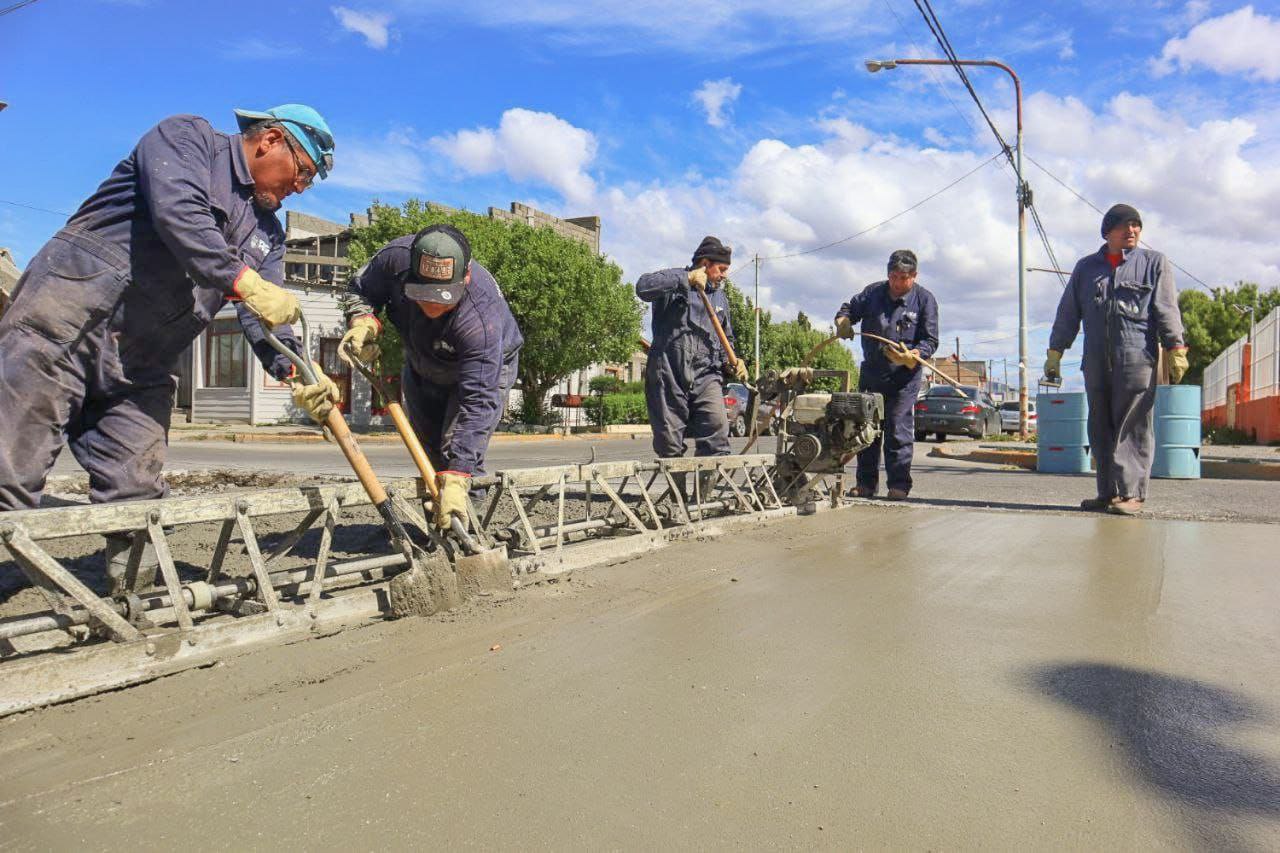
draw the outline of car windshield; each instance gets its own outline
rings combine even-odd
[[[1019,412],[1019,401],[1008,401],[1000,404],[1000,410],[1007,412]]]
[[[945,385],[935,385],[929,389],[927,396],[938,398],[958,398],[964,396],[958,389]]]

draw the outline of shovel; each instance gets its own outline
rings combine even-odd
[[[506,547],[487,550],[481,548],[467,530],[463,522],[456,515],[451,517],[451,531],[466,554],[457,559],[454,566],[460,592],[464,598],[476,595],[508,597],[512,594],[512,578]],[[348,343],[345,353],[349,361],[366,379],[384,401],[399,434],[431,495],[434,504],[439,501],[439,490],[436,481],[436,473],[403,408],[387,390],[371,366],[360,360],[354,347]]]
[[[710,302],[705,290],[698,290],[700,297],[723,349],[731,363],[736,364],[737,356],[726,335]],[[744,383],[748,389],[747,414],[747,433],[753,436],[756,432],[756,426],[758,402],[758,393],[757,388],[749,384]]]
[[[410,568],[392,580],[391,607],[395,615],[427,615],[456,607],[460,602],[456,578],[443,559],[433,560],[414,544],[392,506],[391,500],[355,440],[337,405],[331,408],[324,423],[338,445],[383,521],[393,544],[404,556]],[[263,324],[264,337],[271,346],[290,360],[307,384],[315,384],[317,380],[309,359],[300,356],[287,347]],[[304,352],[310,353],[310,340],[307,322],[304,316],[301,320]]]

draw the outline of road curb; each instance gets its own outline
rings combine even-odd
[[[1208,458],[1201,456],[1201,479],[1247,480],[1262,481],[1280,481],[1280,462],[1244,457],[1218,458]],[[977,450],[952,450],[938,445],[930,450],[929,457],[971,462],[1008,465],[1032,471],[1037,469],[1037,456],[1034,451],[1022,450],[999,450],[992,448],[981,448]]]

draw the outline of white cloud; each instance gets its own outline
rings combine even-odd
[[[297,57],[301,55],[302,51],[301,47],[295,44],[280,43],[259,38],[249,38],[239,41],[225,43],[221,52],[224,58],[234,61],[267,61]]]
[[[553,187],[571,202],[588,198],[595,192],[595,180],[585,172],[596,156],[597,143],[593,133],[576,127],[552,114],[517,108],[504,112],[497,128],[475,128],[431,140],[432,147],[449,157],[463,172],[474,175],[503,172],[515,181],[531,181]]]
[[[731,78],[726,77],[721,79],[704,81],[700,88],[693,93],[693,99],[701,105],[706,114],[706,122],[713,127],[723,127],[727,122],[726,113],[742,92],[742,85],[733,82]]]
[[[990,153],[965,150],[960,139],[943,151],[927,140],[895,137],[840,118],[815,119],[807,142],[759,139],[728,169],[716,175],[672,168],[669,177],[642,183],[607,184],[590,177],[598,143],[594,134],[551,114],[513,108],[504,113],[496,128],[479,127],[432,139],[424,146],[442,153],[465,175],[505,175],[514,185],[511,197],[565,216],[601,215],[604,247],[632,280],[645,271],[685,263],[702,235],[716,234],[734,247],[736,280],[751,287],[750,255],[777,256],[807,251],[861,232],[913,206],[984,162]],[[1189,122],[1167,104],[1122,93],[1096,111],[1077,99],[1032,92],[1026,99],[1027,151],[1101,208],[1123,200],[1143,212],[1148,242],[1215,286],[1243,278],[1271,286],[1280,282],[1280,165],[1251,143],[1263,126],[1280,125],[1280,114]],[[992,163],[952,189],[864,235],[810,254],[764,262],[761,273],[762,303],[782,319],[802,310],[822,326],[858,288],[883,276],[886,258],[893,248],[914,248],[922,259],[921,282],[939,296],[945,341],[960,335],[965,352],[997,359],[1015,354],[1017,309],[1016,214],[1010,168]],[[332,181],[365,189],[413,192],[439,199],[442,182],[428,179],[421,149],[408,134],[348,145]],[[1027,162],[1027,175],[1062,266],[1098,248],[1100,216]],[[1027,273],[1033,351],[1044,351],[1044,328],[1056,308],[1061,286],[1053,275]],[[1050,266],[1032,230],[1026,266]],[[554,189],[561,198],[536,198],[538,186]],[[1186,275],[1176,275],[1181,287],[1195,286]],[[996,111],[997,123],[1008,124],[1012,116]]]
[[[439,21],[452,20],[508,31],[519,29],[539,29],[556,45],[605,54],[649,52],[661,48],[687,54],[744,55],[822,43],[843,43],[889,32],[894,22],[884,20],[882,0],[811,0],[802,4],[781,5],[771,0],[707,0],[695,4],[680,0],[598,0],[588,8],[575,0],[542,0],[522,3],[505,0],[474,0],[464,5],[431,0],[381,0],[386,5],[393,5],[402,17]],[[868,9],[880,10],[868,15]]]
[[[1256,13],[1252,6],[1246,6],[1231,13],[1202,21],[1192,28],[1184,37],[1172,39],[1166,43],[1160,57],[1152,63],[1156,74],[1166,75],[1177,69],[1185,72],[1199,65],[1222,74],[1240,74],[1252,79],[1275,83],[1280,79],[1280,19]]]
[[[378,50],[386,49],[391,35],[389,28],[392,18],[391,14],[371,12],[363,12],[339,6],[331,10],[343,28],[364,37],[369,47]]]

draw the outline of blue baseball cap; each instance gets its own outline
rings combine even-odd
[[[319,177],[324,180],[333,166],[334,139],[324,118],[311,107],[300,104],[283,104],[263,112],[239,109],[234,110],[241,132],[259,121],[275,121],[280,123],[303,148],[314,163]]]

